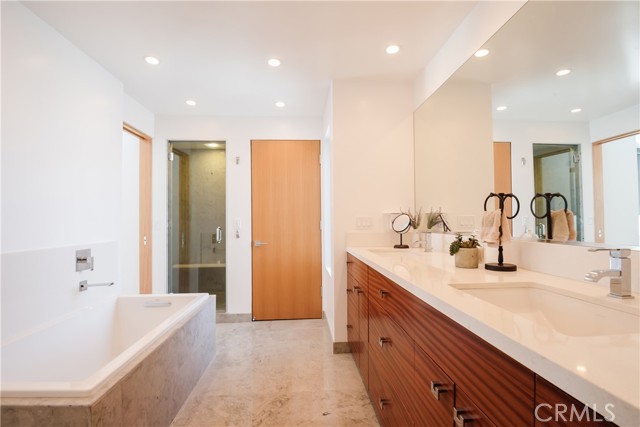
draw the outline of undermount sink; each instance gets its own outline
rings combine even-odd
[[[556,291],[552,288],[536,283],[522,283],[502,284],[455,284],[451,286],[477,298],[504,309],[516,315],[532,321],[540,325],[545,325],[566,336],[583,337],[628,334],[640,334],[640,315],[591,301],[589,297],[571,293],[567,291]]]
[[[416,255],[425,253],[424,249],[412,248],[398,249],[400,248],[369,248],[368,251],[374,253],[381,253],[388,254],[392,253],[397,254],[412,254]]]

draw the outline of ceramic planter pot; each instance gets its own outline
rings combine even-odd
[[[477,248],[460,248],[458,252],[454,255],[455,259],[455,266],[459,268],[478,268],[479,261]]]

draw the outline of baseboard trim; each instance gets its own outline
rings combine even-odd
[[[251,313],[216,313],[216,323],[243,323],[252,321],[252,317]]]
[[[334,342],[333,345],[333,354],[351,353],[351,348],[348,342]]]

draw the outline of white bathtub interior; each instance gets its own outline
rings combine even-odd
[[[102,303],[85,307],[47,324],[11,338],[2,344],[2,396],[25,397],[88,396],[135,355],[151,345],[174,324],[193,313],[210,298],[208,294],[184,294],[180,295],[137,295],[112,298]],[[160,303],[150,307],[144,307],[145,302]]]

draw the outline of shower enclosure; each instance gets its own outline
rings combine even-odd
[[[217,311],[226,312],[226,159],[225,142],[217,141],[169,141],[169,178],[168,217],[169,293],[191,293],[202,292],[217,295]]]
[[[566,197],[568,207],[574,214],[578,242],[584,240],[583,235],[582,192],[580,161],[581,162],[580,144],[543,144],[533,143],[534,169],[534,184],[536,193],[560,193]],[[546,233],[546,219],[536,219],[536,234],[542,238]],[[535,210],[541,215],[545,212],[544,199],[538,198],[535,202]],[[553,198],[551,206],[553,210],[565,209],[564,202],[559,198]]]

